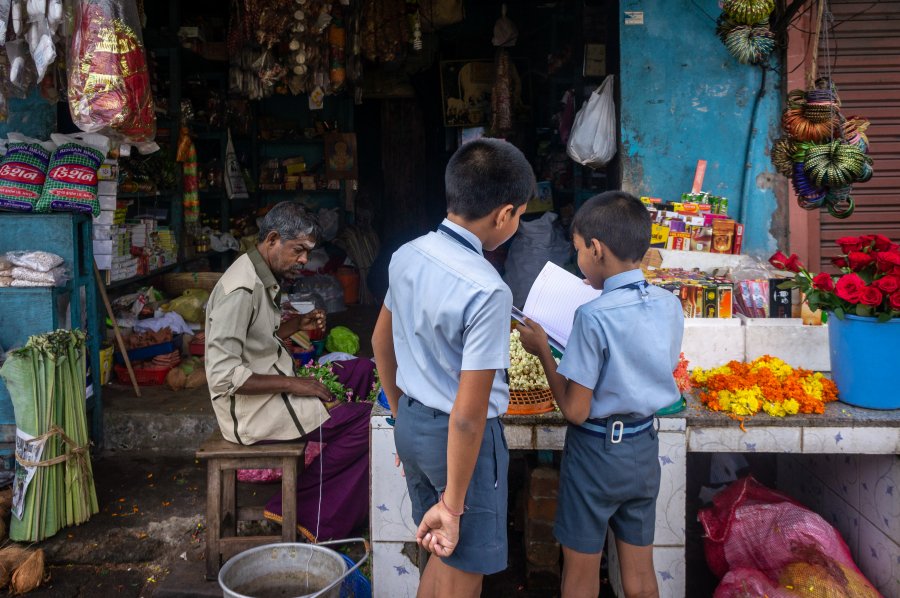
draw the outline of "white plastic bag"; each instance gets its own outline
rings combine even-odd
[[[600,87],[592,93],[588,101],[577,113],[567,145],[567,153],[575,162],[595,168],[605,166],[613,157],[617,150],[617,142],[613,76],[609,75]]]

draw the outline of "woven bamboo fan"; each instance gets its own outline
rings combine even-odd
[[[552,391],[548,388],[538,390],[510,390],[510,402],[507,414],[514,415],[532,415],[546,413],[554,410],[554,405]]]

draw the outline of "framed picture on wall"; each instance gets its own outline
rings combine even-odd
[[[489,59],[442,61],[440,67],[444,125],[448,127],[462,127],[471,128],[490,124],[491,114],[491,98],[494,81],[494,61]],[[511,86],[514,113],[524,107],[527,94],[523,93],[523,79],[527,81],[528,63],[526,59],[512,59]]]
[[[324,136],[325,150],[325,175],[328,180],[358,179],[357,148],[355,133],[331,133]]]

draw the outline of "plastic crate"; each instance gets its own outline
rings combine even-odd
[[[132,363],[151,359],[159,355],[165,355],[174,352],[177,348],[179,351],[182,345],[180,335],[176,335],[172,341],[144,347],[127,351],[129,359]],[[124,365],[124,358],[121,352],[117,351],[114,355],[114,359],[117,364]]]
[[[151,366],[149,367],[139,367],[133,368],[136,380],[139,385],[147,386],[162,385],[168,373],[172,368],[168,366],[158,367]],[[115,365],[114,370],[119,381],[124,384],[130,384],[131,382],[126,366]]]

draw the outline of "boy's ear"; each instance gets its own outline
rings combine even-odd
[[[601,242],[595,238],[590,239],[590,245],[592,250],[592,254],[595,259],[599,260],[603,258],[605,253],[607,250],[606,246]]]
[[[497,208],[496,214],[494,220],[495,228],[499,228],[506,224],[514,215],[516,208],[511,204],[506,204]]]

